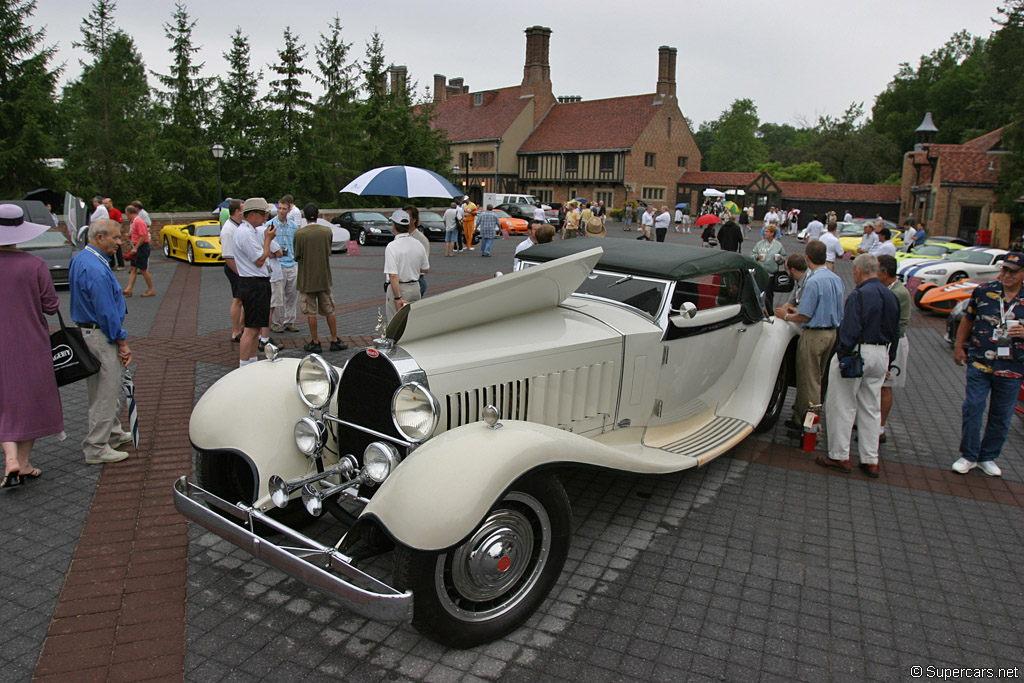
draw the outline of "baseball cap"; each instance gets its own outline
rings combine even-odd
[[[1018,252],[1009,252],[1006,256],[1001,265],[1008,267],[1016,271],[1024,270],[1024,253]]]
[[[252,211],[260,211],[265,213],[269,211],[269,206],[264,197],[254,197],[246,199],[243,205],[243,214]]]
[[[400,225],[408,226],[410,223],[410,215],[405,211],[400,209],[395,211],[391,215],[390,220],[394,223]]]

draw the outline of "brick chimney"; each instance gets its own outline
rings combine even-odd
[[[659,51],[658,81],[657,83],[656,94],[674,98],[676,95],[676,63],[677,49],[672,47],[664,46],[660,46]]]
[[[445,101],[447,97],[446,76],[439,74],[434,74],[433,81],[433,103],[439,103]]]
[[[538,124],[550,108],[556,101],[553,95],[550,77],[549,54],[549,45],[551,29],[543,26],[534,26],[526,29],[526,55],[524,67],[524,75],[521,87],[521,95],[534,95],[533,103],[534,127]]]
[[[391,92],[394,93],[405,92],[407,81],[407,67],[404,65],[395,65],[390,69],[391,81]]]

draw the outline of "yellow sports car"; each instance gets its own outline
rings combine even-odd
[[[190,264],[215,263],[223,263],[220,240],[220,225],[218,220],[206,220],[188,224],[176,225],[165,225],[160,232],[163,244],[163,252],[165,257],[185,258]]]
[[[856,255],[856,250],[862,239],[864,234],[863,223],[855,223],[839,222],[836,235],[840,238],[840,242],[843,249]],[[897,249],[903,246],[901,230],[890,228],[890,240]]]

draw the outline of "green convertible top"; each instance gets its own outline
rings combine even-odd
[[[640,276],[672,280],[688,279],[702,275],[740,269],[754,269],[756,281],[763,288],[767,281],[767,272],[752,258],[734,252],[673,244],[631,240],[615,240],[595,238],[577,238],[568,240],[557,240],[547,244],[533,246],[520,253],[518,257],[526,261],[546,262],[597,247],[602,247],[604,252],[597,266],[598,269]]]

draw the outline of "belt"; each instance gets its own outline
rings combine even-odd
[[[251,280],[261,280],[265,281],[269,280],[269,276],[265,277],[255,276],[240,276],[239,275],[240,279]]]
[[[411,280],[413,281],[400,281],[400,284],[412,284],[420,282],[417,280]]]
[[[806,327],[803,329],[812,330],[834,330],[838,328],[834,327]]]
[[[885,342],[863,342],[863,345],[876,346],[888,346],[889,344]]]
[[[82,323],[80,322],[75,324],[80,328],[87,329],[100,329],[99,325],[95,323]]]

